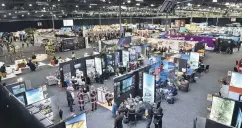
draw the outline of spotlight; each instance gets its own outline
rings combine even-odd
[[[140,6],[140,3],[135,4],[138,6]]]
[[[21,16],[24,17],[24,15]]]
[[[32,5],[33,4],[29,4],[30,8]]]
[[[155,6],[153,5],[155,4],[151,4],[151,7]]]
[[[6,17],[6,15],[3,16]]]
[[[126,2],[131,3],[131,1],[129,0]]]
[[[78,5],[76,5],[76,8],[78,8]]]
[[[92,8],[92,6],[89,6],[89,8]]]
[[[5,4],[2,4],[2,6],[5,6]]]
[[[30,15],[30,13],[26,13],[29,15]]]
[[[8,14],[11,15],[11,13]]]

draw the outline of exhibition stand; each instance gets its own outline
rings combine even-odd
[[[60,78],[62,83],[67,80],[70,80],[72,76],[81,76],[85,77],[89,76],[91,80],[93,77],[94,79],[95,71],[97,71],[100,75],[102,74],[104,69],[106,69],[107,66],[106,61],[106,54],[99,54],[97,55],[89,56],[81,58],[78,58],[70,61],[64,62],[59,64]]]

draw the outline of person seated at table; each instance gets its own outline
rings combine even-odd
[[[77,86],[81,87],[84,88],[85,84],[85,83],[80,76],[77,76],[76,82],[77,81],[75,85],[76,85],[75,89],[76,88],[77,90]]]
[[[128,110],[128,118],[130,121],[134,121],[135,117],[135,110],[134,105],[130,105],[130,108]]]
[[[105,94],[105,98],[108,104],[108,106],[112,106],[112,103],[113,97],[112,93],[108,92]]]
[[[33,53],[32,57],[30,58],[35,59],[37,58],[36,55],[36,54]]]
[[[136,116],[137,121],[138,120],[142,120],[143,117],[145,113],[145,109],[146,111],[145,107],[141,106],[142,107],[139,107],[136,113],[137,113]]]
[[[31,70],[31,71],[35,71],[36,69],[36,67],[34,63],[30,60],[29,61],[27,64]]]
[[[95,79],[96,83],[99,83],[100,81],[100,75],[96,70],[95,73]]]
[[[87,85],[90,85],[91,83],[90,77],[87,75],[85,80]]]

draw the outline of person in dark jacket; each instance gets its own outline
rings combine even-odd
[[[148,108],[148,114],[147,118],[148,122],[146,128],[150,128],[151,123],[153,118],[153,108],[154,107],[150,106]]]
[[[160,106],[154,114],[154,122],[153,120],[155,127],[156,128],[162,128],[162,120],[163,114],[163,110]]]
[[[70,111],[73,112],[74,111],[73,108],[73,102],[74,100],[70,91],[68,90],[66,90],[67,99],[68,105],[69,108],[70,106]]]
[[[5,64],[3,64],[0,69],[1,74],[2,73],[6,73],[6,68]]]
[[[92,107],[92,111],[96,110],[97,108],[97,101],[96,97],[97,95],[97,91],[93,88],[95,87],[91,87],[90,96],[91,103]]]
[[[123,128],[123,124],[122,121],[123,123],[124,114],[122,113],[118,113],[117,117],[115,119],[114,124],[114,128]]]
[[[30,60],[29,61],[27,64],[31,70],[31,71],[35,71],[36,67],[34,63]]]

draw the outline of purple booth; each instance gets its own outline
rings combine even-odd
[[[214,48],[214,43],[213,39],[215,39],[213,37],[199,36],[192,36],[178,35],[167,35],[166,38],[173,39],[179,39],[189,41],[194,41],[205,42],[206,43],[208,47],[210,47]]]

